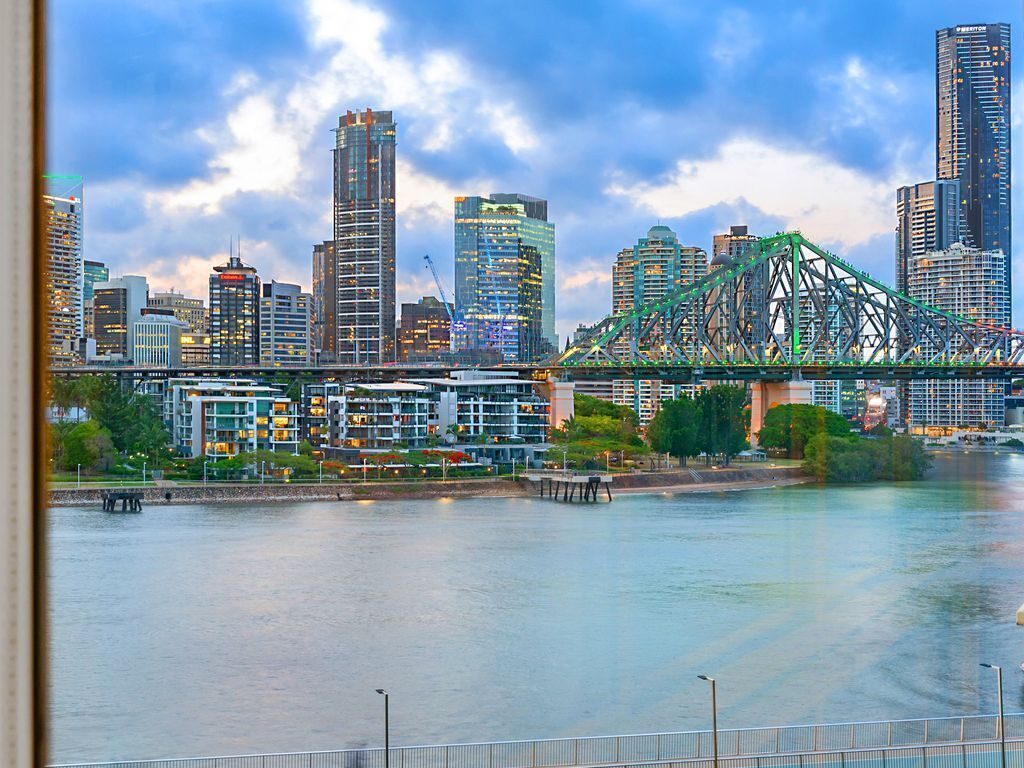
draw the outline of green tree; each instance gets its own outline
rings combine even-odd
[[[646,433],[652,449],[660,453],[668,453],[681,459],[684,465],[688,456],[695,456],[699,453],[698,438],[700,423],[700,413],[697,403],[687,396],[677,400],[664,402],[648,425]]]
[[[697,398],[698,426],[696,451],[706,453],[708,463],[713,456],[722,455],[724,465],[729,465],[731,457],[748,447],[747,436],[749,426],[750,412],[746,405],[746,392],[744,387],[728,385],[715,385],[701,391]]]
[[[904,481],[921,479],[932,465],[932,457],[925,451],[922,443],[908,435],[895,435],[872,440],[856,437],[852,439],[824,434],[818,434],[811,437],[806,446],[803,470],[822,482],[864,482],[882,480]]]
[[[1019,450],[1020,449],[1024,449],[1024,442],[1016,438],[1012,438],[1001,444],[1006,447]]]
[[[806,443],[815,435],[825,435],[837,437],[853,437],[848,422],[841,416],[823,407],[804,404],[787,404],[773,407],[766,413],[762,428],[758,434],[759,444],[764,447],[785,449],[791,458],[804,458]]]
[[[62,460],[65,469],[76,469],[78,465],[91,470],[107,470],[114,464],[114,448],[110,433],[99,425],[97,421],[91,419],[75,425],[64,438]]]
[[[867,434],[874,436],[887,437],[893,434],[892,430],[885,424],[880,422],[867,430]]]

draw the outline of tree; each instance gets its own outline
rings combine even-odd
[[[762,428],[758,434],[758,441],[764,448],[778,448],[785,449],[791,458],[804,458],[806,443],[815,435],[825,435],[837,437],[852,437],[848,422],[841,416],[823,407],[804,404],[787,404],[775,406],[767,411]]]
[[[862,482],[882,480],[904,481],[921,479],[932,465],[932,457],[925,451],[922,442],[904,434],[869,440],[858,437],[848,438],[822,434],[815,435],[807,442],[803,469],[821,482]]]
[[[1024,449],[1024,442],[1016,438],[1012,438],[1001,444],[1007,448],[1018,449],[1016,450]]]
[[[715,385],[701,391],[697,399],[698,423],[696,451],[705,453],[709,462],[713,456],[722,455],[724,464],[729,465],[731,457],[748,447],[747,436],[749,426],[750,412],[746,405],[746,392],[744,387],[728,385]]]
[[[885,424],[880,422],[867,430],[867,434],[874,436],[887,437],[893,434],[892,430]]]
[[[660,453],[668,453],[681,459],[684,465],[687,457],[698,454],[699,411],[697,403],[687,396],[677,400],[664,402],[648,425],[646,433],[652,449]]]
[[[99,425],[97,421],[91,419],[77,424],[69,431],[64,439],[63,452],[63,465],[65,469],[77,469],[78,465],[91,470],[107,470],[113,465],[114,455],[114,448],[110,433]]]

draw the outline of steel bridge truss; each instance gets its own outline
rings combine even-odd
[[[895,375],[903,369],[953,376],[1003,375],[1024,367],[1024,335],[1008,327],[985,324],[930,307],[892,289],[795,233],[785,233],[761,239],[736,261],[633,312],[607,317],[557,359],[556,369],[641,369],[731,370],[754,369],[828,371],[837,378],[863,370],[891,369]]]

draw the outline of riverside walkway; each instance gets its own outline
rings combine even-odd
[[[719,768],[998,768],[1001,763],[1001,741],[997,716],[978,716],[719,730]],[[389,766],[403,768],[714,768],[712,731],[680,732],[462,744],[398,747],[389,749]],[[382,747],[346,750],[64,764],[58,768],[385,768],[385,751]],[[1005,715],[1006,768],[1024,768],[1024,712]]]

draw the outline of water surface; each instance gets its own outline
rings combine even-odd
[[[707,728],[708,692],[698,672],[719,678],[720,727],[994,712],[994,678],[979,660],[1007,667],[1007,710],[1024,709],[1024,632],[1012,620],[1024,597],[1024,455],[938,458],[933,480],[912,484],[820,488],[800,486],[728,493],[620,496],[611,504],[572,506],[531,499],[499,499],[148,507],[142,515],[106,514],[97,507],[53,509],[50,529],[52,758],[54,762],[336,748],[382,742],[382,702],[373,689],[386,686],[391,694],[393,745]]]

